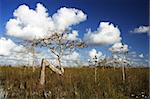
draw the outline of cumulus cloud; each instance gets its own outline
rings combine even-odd
[[[10,50],[16,46],[16,44],[9,39],[8,40],[2,37],[1,39],[0,37],[0,55],[9,55],[10,54]]]
[[[49,59],[51,63],[56,64],[54,65],[58,65],[56,58],[56,57],[53,56],[52,53],[47,52],[43,51],[42,52],[40,51],[35,53],[33,57],[33,54],[30,49],[23,47],[25,46],[15,44],[11,39],[7,39],[3,37],[1,38],[0,39],[0,64],[6,65],[10,65],[14,66],[19,65],[28,65],[32,66],[33,64],[33,60],[35,64],[36,65],[40,65],[41,59],[44,58]],[[64,55],[62,58],[62,65],[65,66],[76,66],[81,63],[80,60],[80,54],[78,52],[74,51],[74,52],[67,55]]]
[[[23,51],[24,49],[25,48],[21,45],[16,45],[11,39],[7,39],[3,37],[1,37],[0,40],[0,54],[1,56],[5,56],[10,55],[12,51],[18,52],[19,51]]]
[[[38,58],[38,57],[37,53],[34,58],[33,55],[31,52],[26,53],[28,52],[15,52],[11,51],[11,54],[8,56],[0,56],[0,64],[3,65],[10,65],[14,66],[21,65],[27,65],[28,67],[28,65],[32,66],[33,64],[33,60],[35,64],[33,65],[39,65],[41,61],[41,58]]]
[[[142,58],[145,56],[142,54],[140,54],[139,57]]]
[[[25,47],[21,46],[23,45],[18,45],[14,43],[11,39],[7,39],[3,37],[1,37],[0,40],[0,63],[3,64],[1,63],[6,64],[20,64],[25,62],[26,60],[27,62],[27,58],[30,58],[31,60],[32,55],[31,57],[31,53],[27,53]]]
[[[33,54],[30,49],[23,47],[25,46],[15,44],[11,39],[7,39],[3,37],[1,38],[0,39],[0,64],[6,65],[10,65],[14,66],[19,65],[28,65],[32,66],[33,64],[33,60],[35,64],[36,65],[40,65],[41,59],[44,58],[49,59],[51,63],[56,64],[54,65],[58,65],[56,58],[56,57],[53,56],[52,53],[47,52],[43,51],[41,53],[41,51],[37,53],[38,52],[36,52],[33,57]],[[81,63],[80,58],[80,54],[78,52],[74,51],[74,52],[67,55],[62,56],[62,65],[65,66],[77,66]]]
[[[84,35],[84,39],[86,43],[87,42],[89,44],[103,45],[106,44],[113,44],[120,41],[121,39],[120,34],[120,30],[111,23],[107,22],[101,22],[99,26],[96,31],[92,32],[91,31],[90,29],[88,32],[88,33]]]
[[[138,26],[140,27],[136,28],[135,29],[130,31],[132,33],[149,33],[150,27],[150,26]]]
[[[109,48],[109,51],[113,52],[122,53],[123,51],[123,53],[128,51],[129,49],[128,50],[128,45],[124,44],[120,42],[119,43],[115,43],[114,46],[113,44],[111,48]]]
[[[42,4],[38,3],[35,10],[34,9],[30,9],[27,5],[22,5],[17,8],[14,12],[13,14],[14,18],[9,20],[6,25],[7,34],[11,36],[12,36],[24,39],[31,40],[41,38],[51,34],[57,31],[60,32],[68,28],[70,28],[70,26],[78,24],[83,21],[86,20],[87,16],[80,10],[73,8],[68,8],[64,7],[59,9],[56,13],[51,16],[49,16],[47,10]]]
[[[97,53],[96,49],[93,49],[89,51],[90,60],[91,59],[97,58],[98,59],[103,55],[102,52],[98,51]]]
[[[58,13],[55,13],[52,17],[53,21],[55,25],[56,29],[62,30],[72,25],[74,25],[78,24],[83,21],[86,20],[87,16],[80,10],[74,8],[70,8],[62,7],[64,8],[60,8],[57,12]]]
[[[81,58],[79,53],[75,51],[74,52],[68,55],[63,56],[62,59],[63,66],[78,66],[80,64],[81,66],[80,62],[81,63],[80,57]]]
[[[51,18],[48,17],[48,13],[45,11],[47,11],[41,4],[37,4],[36,10],[33,10],[28,7],[29,6],[23,5],[19,6],[14,12],[13,14],[14,18],[9,20],[6,25],[7,34],[11,36],[13,36],[25,39],[31,39],[29,40],[36,38],[40,38],[44,36],[47,32],[49,27],[53,27],[53,25],[51,21]]]
[[[80,54],[75,51],[74,52],[68,55],[65,55],[61,58],[64,60],[76,60],[80,59]]]
[[[80,58],[81,58],[79,53],[75,51],[69,54],[65,55],[62,56],[61,61],[62,66],[78,66],[81,62]],[[50,52],[48,52],[47,57],[45,58],[50,59],[50,63],[54,64],[55,66],[59,66],[57,59],[57,57]]]
[[[65,34],[64,37],[65,38],[68,40],[75,40],[79,39],[78,36],[78,31],[74,30],[71,32],[73,33]]]

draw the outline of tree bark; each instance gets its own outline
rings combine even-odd
[[[45,68],[44,59],[42,59],[41,66],[41,71],[40,80],[40,84],[43,85],[45,84]]]
[[[35,49],[33,45],[32,52],[33,57],[32,55],[33,58],[32,63],[32,70],[34,73],[35,69]]]
[[[125,81],[125,68],[126,67],[122,66],[122,77],[124,83]]]
[[[97,81],[97,67],[95,67],[95,84]]]

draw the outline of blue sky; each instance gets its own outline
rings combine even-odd
[[[37,3],[41,3],[48,9],[49,15],[51,15],[55,13],[59,8],[64,7],[70,7],[79,9],[86,13],[88,17],[86,21],[82,22],[79,24],[72,27],[74,29],[79,30],[79,35],[82,39],[87,28],[91,28],[92,30],[93,31],[97,29],[99,25],[100,22],[106,21],[111,22],[119,28],[121,32],[122,41],[127,44],[129,45],[130,51],[134,51],[138,53],[142,53],[145,55],[144,56],[148,57],[149,49],[149,36],[145,33],[137,34],[139,33],[130,33],[130,31],[137,27],[145,25],[150,25],[148,24],[149,16],[148,12],[149,6],[149,1],[147,0],[85,0],[36,0],[1,0],[0,3],[0,37],[5,36],[5,31],[6,33],[5,27],[6,23],[9,19],[13,17],[13,13],[14,11],[19,5],[24,4],[28,5],[29,7],[34,9],[35,8]],[[92,47],[96,48],[104,53],[108,53],[109,52],[105,50],[111,46],[94,46],[87,48],[89,49],[94,48]]]

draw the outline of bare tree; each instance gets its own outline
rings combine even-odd
[[[97,81],[97,68],[98,64],[99,64],[97,55],[96,55],[91,59],[89,61],[90,65],[94,66],[94,74],[95,84]]]
[[[59,69],[60,69],[59,71],[62,76],[64,72],[64,68],[62,66],[62,59],[64,55],[66,55],[70,54],[77,48],[82,48],[86,47],[86,45],[83,41],[79,39],[73,40],[67,39],[67,35],[69,34],[69,31],[65,31],[62,33],[53,33],[53,34],[42,39],[37,39],[35,43],[34,41],[35,46],[44,47],[48,48],[53,55],[55,57],[56,57],[58,69],[54,68],[56,69],[52,68],[55,67],[51,65],[53,64],[48,64],[51,66],[49,66],[51,70],[57,73],[56,71]],[[45,63],[44,65],[42,61],[42,66],[43,66],[41,71],[41,75],[43,75],[45,74]],[[40,79],[41,80],[42,80],[46,77],[45,76],[41,76]],[[46,81],[42,81],[40,82],[45,82]],[[45,61],[44,59],[43,61]],[[40,83],[42,84],[44,83]]]
[[[23,40],[19,42],[17,42],[25,47],[25,52],[22,53],[27,54],[28,54],[28,66],[29,64],[29,59],[30,61],[29,57],[29,53],[32,53],[32,64],[31,62],[32,68],[33,73],[35,70],[35,58],[37,53],[36,50],[36,39],[32,39],[34,40]]]
[[[104,59],[100,59],[98,62],[98,66],[101,66],[104,71],[107,61],[105,57]]]
[[[109,51],[111,51],[113,55],[117,56],[116,57],[114,62],[120,65],[121,65],[122,69],[122,79],[124,83],[125,81],[125,77],[126,79],[125,74],[125,68],[127,64],[127,60],[126,62],[127,58],[128,50],[128,45],[124,44],[120,42],[121,43],[118,43],[114,44],[110,49],[109,47]]]
[[[122,78],[123,82],[125,82],[126,76],[125,68],[129,65],[129,63],[126,58],[128,51],[126,52],[120,53],[116,53],[117,57],[117,60],[116,58],[114,62],[119,65],[121,66],[122,70]]]

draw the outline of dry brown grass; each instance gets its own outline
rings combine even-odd
[[[35,72],[32,72],[32,68],[6,67],[0,67],[0,79],[2,82],[3,87],[4,86],[5,90],[7,90],[9,99],[10,98],[19,99],[42,99],[46,98],[51,99],[61,98],[63,97],[66,99],[91,99],[95,98],[100,99],[110,99],[108,98],[115,99],[126,99],[133,98],[137,96],[141,98],[143,93],[145,95],[143,96],[148,96],[149,92],[149,69],[147,68],[134,68],[126,69],[126,80],[124,84],[122,81],[122,77],[121,68],[119,68],[115,70],[112,68],[107,68],[103,70],[103,69],[99,68],[97,74],[97,82],[95,82],[94,77],[94,68],[65,68],[65,72],[64,76],[60,76],[54,73],[48,68],[46,68],[46,83],[43,87],[39,85],[40,69],[41,68],[37,68]]]

